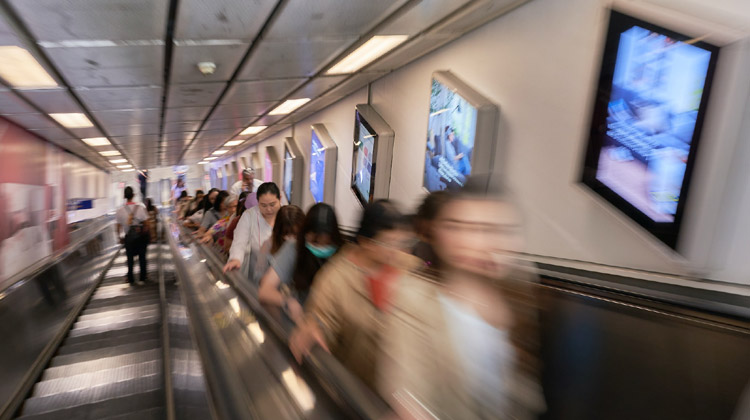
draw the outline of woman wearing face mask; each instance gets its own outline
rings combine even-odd
[[[235,229],[233,242],[230,250],[228,262],[224,265],[224,272],[243,268],[243,273],[250,281],[259,276],[252,272],[261,256],[261,248],[263,244],[271,235],[277,214],[280,208],[280,190],[275,183],[269,182],[261,185],[257,191],[257,205],[245,211],[241,217]]]
[[[534,419],[544,411],[545,405],[539,382],[538,333],[535,277],[533,268],[515,259],[514,254],[522,250],[521,216],[507,192],[497,180],[489,177],[474,177],[468,181],[462,192],[451,194],[436,214],[432,230],[432,244],[440,263],[440,270],[410,274],[401,279],[392,301],[383,332],[378,374],[378,391],[402,418],[442,418],[476,420],[494,418],[511,419]]]
[[[403,270],[417,268],[420,264],[419,259],[406,253],[415,243],[406,220],[392,202],[380,200],[368,205],[364,210],[357,236],[357,244],[346,246],[325,264],[317,274],[304,308],[305,314],[290,338],[290,347],[298,362],[316,343],[326,348],[351,372],[374,390],[377,355],[382,325],[380,321],[388,307],[391,291]]]
[[[340,233],[336,216],[332,207],[324,203],[318,203],[310,209],[295,240],[288,240],[270,259],[270,267],[260,282],[259,299],[262,303],[283,307],[295,322],[301,320],[302,310],[300,304],[304,305],[314,278],[318,271],[328,259],[332,257],[343,244],[343,239]]]

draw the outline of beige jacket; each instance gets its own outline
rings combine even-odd
[[[467,391],[467,373],[463,369],[451,338],[448,323],[439,297],[443,288],[440,284],[425,276],[411,274],[402,279],[388,316],[383,321],[383,331],[377,381],[377,389],[383,398],[415,418],[468,420],[479,419],[532,419],[545,410],[545,405],[538,379],[534,373],[523,368],[520,355],[524,352],[517,348],[512,358],[513,368],[503,376],[503,391],[492,397],[483,399]],[[532,316],[528,303],[518,302],[522,310],[512,309],[516,318]],[[531,335],[538,333],[524,324],[522,334],[524,340],[536,341]],[[517,326],[529,322],[516,322]],[[518,347],[516,339],[512,346]]]
[[[305,313],[319,322],[325,336],[326,344],[333,355],[351,372],[358,377],[367,385],[374,389],[377,357],[379,350],[380,337],[383,327],[383,313],[375,307],[371,299],[366,273],[356,266],[347,256],[352,251],[352,247],[346,247],[323,266],[316,276],[305,306]],[[419,260],[410,256],[405,256],[403,261],[398,265],[402,268],[410,268],[418,266]]]

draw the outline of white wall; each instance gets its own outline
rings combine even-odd
[[[722,281],[750,284],[750,270],[744,238],[750,236],[750,220],[742,215],[750,212],[750,170],[745,163],[750,159],[750,146],[741,140],[750,138],[750,123],[743,126],[737,118],[715,133],[732,133],[729,139],[704,139],[707,157],[697,165],[694,179],[705,178],[702,197],[711,199],[713,207],[694,205],[698,219],[691,222],[702,229],[692,230],[694,244],[686,258],[673,253],[626,218],[577,185],[599,62],[608,0],[535,0],[372,84],[371,103],[396,132],[390,197],[412,210],[424,195],[421,187],[431,73],[437,70],[449,70],[500,106],[499,145],[496,166],[500,165],[526,213],[529,253],[667,273],[684,274],[695,273]],[[349,189],[351,164],[354,106],[367,101],[365,88],[296,125],[295,136],[305,156],[305,186],[309,168],[310,124],[324,123],[339,146],[335,206],[343,225],[355,226],[360,206]],[[736,29],[749,30],[750,10],[746,0],[685,1],[653,0],[649,2],[684,10],[698,17],[711,18]],[[286,130],[247,150],[271,144],[279,147],[292,130]],[[306,186],[305,204],[313,203]],[[746,104],[747,94],[739,99]]]

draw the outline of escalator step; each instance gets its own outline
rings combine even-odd
[[[139,307],[145,305],[158,304],[160,300],[156,296],[153,298],[147,299],[140,301],[128,303],[124,303],[117,305],[113,305],[105,306],[97,308],[88,308],[83,311],[81,315],[82,317],[112,310],[118,310],[134,308]]]
[[[165,409],[162,407],[157,407],[151,409],[129,413],[108,417],[103,418],[102,420],[161,420],[167,417],[166,416]],[[201,417],[202,419],[206,419],[210,418],[210,415],[205,417]]]
[[[158,331],[159,324],[155,323],[153,324],[141,325],[115,330],[111,330],[93,334],[75,336],[77,337],[68,336],[63,343],[63,347],[76,346],[80,344],[89,343],[100,342],[104,340],[119,340],[125,337],[133,336],[148,333],[157,333]],[[132,340],[136,340],[135,336]]]
[[[150,317],[158,313],[160,309],[158,305],[144,305],[127,309],[115,310],[82,316],[79,316],[73,327],[75,329],[106,325],[114,322],[141,318]]]
[[[108,399],[100,399],[92,398],[90,402],[76,405],[67,404],[66,400],[59,398],[57,402],[61,405],[58,409],[47,401],[35,401],[27,400],[24,406],[21,419],[30,420],[46,420],[101,419],[129,413],[149,411],[153,409],[163,409],[164,394],[158,384],[152,389],[138,393],[127,394],[123,393]]]
[[[117,296],[105,299],[101,299],[89,302],[86,308],[87,310],[91,309],[107,307],[132,303],[143,302],[151,299],[158,298],[158,292],[155,294],[149,294],[141,296],[137,295],[125,295]]]
[[[126,365],[111,369],[101,370],[42,381],[36,384],[33,390],[32,397],[47,397],[59,394],[74,392],[78,391],[84,392],[107,385],[135,380],[139,378],[157,375],[161,375],[162,369],[161,359],[132,365]],[[198,385],[190,384],[194,387]]]
[[[67,376],[93,372],[100,370],[111,369],[127,365],[133,365],[161,359],[161,349],[152,349],[145,351],[110,357],[103,358],[95,360],[48,368],[43,372],[42,381],[66,377]]]
[[[68,354],[59,354],[52,359],[50,363],[50,367],[55,367],[95,360],[97,359],[116,356],[153,349],[161,347],[161,341],[157,339],[151,339],[149,340],[133,341],[123,344],[117,345],[113,344],[96,349]]]
[[[81,328],[74,328],[69,333],[69,337],[76,337],[84,335],[97,334],[109,331],[116,331],[138,326],[151,325],[158,324],[160,321],[160,315],[158,312],[154,312],[145,316],[126,317],[117,321],[102,325],[97,325]]]

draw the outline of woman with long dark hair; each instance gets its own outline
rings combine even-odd
[[[294,242],[289,241],[276,252],[270,260],[270,267],[260,282],[259,295],[259,300],[270,305],[276,305],[286,309],[293,319],[298,319],[301,314],[301,306],[306,300],[314,278],[318,271],[343,245],[343,239],[339,229],[335,212],[332,207],[324,203],[320,203],[315,205],[310,209]]]

